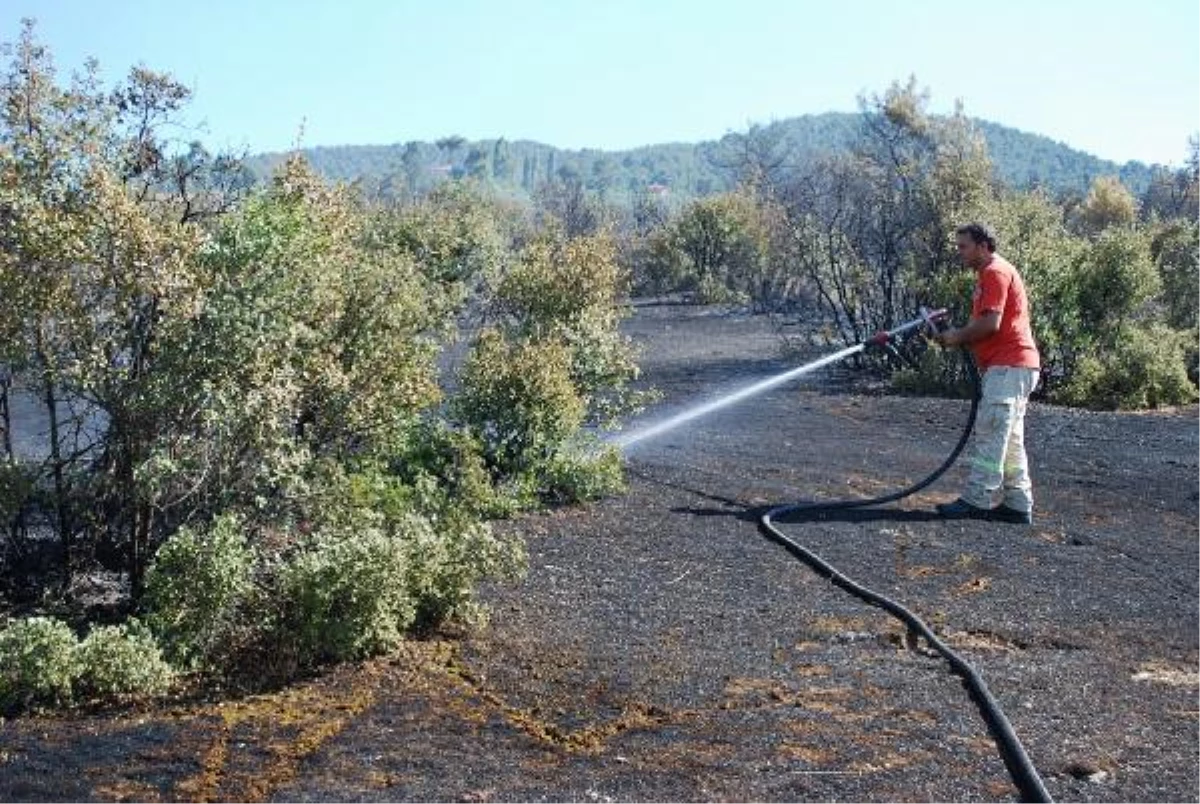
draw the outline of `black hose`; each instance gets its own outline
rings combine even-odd
[[[896,501],[922,490],[943,475],[957,459],[967,444],[974,426],[981,394],[979,373],[969,355],[964,351],[964,361],[973,389],[969,416],[958,442],[946,460],[929,476],[897,492],[865,499],[793,503],[772,508],[760,517],[760,525],[767,535],[813,569],[817,574],[869,604],[883,609],[905,623],[911,633],[918,634],[949,663],[980,710],[1012,779],[1025,802],[1052,802],[1050,795],[1012,727],[977,671],[943,642],[928,625],[904,606],[850,579],[817,555],[790,538],[774,525],[773,519],[796,512],[811,513],[876,506]]]

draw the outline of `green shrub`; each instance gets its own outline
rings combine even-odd
[[[416,604],[410,592],[411,567],[405,542],[373,527],[357,533],[319,534],[308,547],[288,559],[279,572],[278,587],[285,613],[278,623],[280,642],[291,644],[302,665],[310,665],[330,660],[360,659],[396,647],[416,618]]]
[[[164,661],[154,637],[136,623],[96,627],[80,644],[76,653],[80,675],[77,681],[77,688],[82,694],[106,697],[112,696],[161,693],[169,687],[173,675],[171,667]]]
[[[491,577],[516,577],[524,567],[525,557],[522,542],[518,539],[504,539],[497,536],[488,524],[463,520],[443,520],[435,525],[416,517],[410,517],[397,528],[396,537],[403,539],[409,559],[408,586],[417,610],[415,624],[422,628],[449,621],[473,623],[482,620],[483,610],[474,600],[478,581]]]
[[[392,516],[415,511],[424,515],[438,515],[452,508],[470,516],[480,518],[502,517],[512,512],[510,505],[494,486],[484,459],[482,443],[468,432],[453,429],[440,419],[429,419],[418,424],[389,460],[386,475],[380,471],[359,471],[352,478],[360,499]]]
[[[627,272],[620,266],[612,238],[602,234],[571,239],[551,231],[525,245],[520,258],[496,289],[495,305],[504,335],[512,342],[557,342],[566,347],[570,355],[570,378],[585,407],[585,420],[592,424],[609,424],[620,414],[632,412],[645,400],[627,387],[638,374],[635,348],[630,338],[620,332],[619,322],[631,312],[623,302],[629,283]]]
[[[1128,327],[1116,341],[1113,350],[1084,355],[1079,361],[1074,372],[1055,400],[1070,405],[1103,409],[1138,409],[1187,403],[1197,400],[1197,388],[1188,375],[1186,347],[1191,342],[1185,335],[1162,325],[1153,325],[1145,329]]]
[[[1109,345],[1115,342],[1112,337],[1121,334],[1125,324],[1134,321],[1143,304],[1161,292],[1162,280],[1152,259],[1149,239],[1146,233],[1131,229],[1112,229],[1105,232],[1085,250],[1078,255],[1072,278],[1072,284],[1081,320],[1100,342]]]
[[[1200,282],[1200,224],[1194,221],[1176,221],[1163,227],[1155,236],[1151,246],[1163,289],[1161,299],[1165,306],[1167,324],[1179,329],[1195,329],[1200,321],[1200,296],[1197,292],[1197,286]]]
[[[703,303],[732,302],[749,302],[751,291],[763,274],[770,244],[765,208],[759,204],[752,193],[744,190],[705,198],[692,202],[675,218],[665,235],[680,264],[666,273],[686,276],[685,283],[695,283],[698,299]]]
[[[585,405],[571,379],[571,352],[567,346],[556,340],[510,342],[496,330],[484,332],[464,367],[461,393],[455,401],[456,411],[479,439],[491,468],[499,476],[521,473],[552,452],[580,427],[585,415]]]
[[[238,605],[249,591],[256,558],[255,551],[247,542],[240,518],[223,514],[206,530],[183,527],[159,549],[147,574],[145,603],[148,613],[147,624],[161,642],[167,657],[177,667],[192,669],[209,667],[215,649],[226,650]]]
[[[71,700],[73,684],[80,672],[76,652],[77,638],[67,624],[53,618],[43,617],[32,617],[14,622],[0,633],[0,709],[20,709],[31,705],[64,703]]]
[[[570,504],[594,500],[625,490],[625,482],[620,451],[613,446],[601,448],[582,449],[564,448],[553,455],[542,468],[541,479],[541,498],[547,502],[559,504]]]

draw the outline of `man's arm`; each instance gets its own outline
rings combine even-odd
[[[978,317],[973,319],[965,327],[949,329],[934,336],[934,340],[945,346],[968,345],[988,337],[999,331],[1001,320],[1001,312],[994,310],[988,310]]]

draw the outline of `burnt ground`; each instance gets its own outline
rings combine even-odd
[[[755,520],[766,506],[796,500],[872,495],[905,485],[934,469],[955,443],[968,409],[964,401],[885,396],[857,390],[833,370],[752,399],[629,450],[630,492],[594,505],[523,518],[503,525],[526,533],[531,566],[521,583],[487,587],[492,625],[468,636],[413,642],[395,656],[341,669],[278,693],[235,700],[23,717],[0,724],[0,800],[493,800],[1008,801],[1017,796],[978,711],[944,661],[905,640],[899,623],[823,581],[760,533]],[[848,575],[912,608],[983,674],[1055,799],[1089,801],[1196,801],[1198,786],[1197,408],[1141,414],[1090,413],[1033,404],[1027,436],[1039,504],[1035,526],[939,521],[928,513],[933,503],[954,497],[963,472],[957,466],[935,486],[890,508],[837,514],[784,528]],[[629,331],[646,345],[646,377],[666,393],[661,409],[695,401],[783,368],[778,339],[766,320],[691,308],[645,307],[629,323]]]

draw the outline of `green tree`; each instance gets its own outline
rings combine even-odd
[[[1096,341],[1108,345],[1124,331],[1125,326],[1139,316],[1145,317],[1145,306],[1161,291],[1161,280],[1152,258],[1149,240],[1144,233],[1128,229],[1112,229],[1104,232],[1077,257],[1073,280],[1082,322]]]
[[[630,388],[638,373],[632,341],[619,330],[619,322],[629,313],[622,303],[627,289],[627,276],[617,263],[615,245],[609,235],[569,238],[554,226],[533,237],[495,288],[489,318],[494,324],[480,332],[462,371],[460,391],[451,404],[458,419],[480,443],[494,479],[502,485],[527,489],[517,495],[560,501],[613,489],[619,478],[612,449],[587,449],[581,428],[585,424],[604,426],[641,405],[646,395]]]
[[[1196,330],[1198,323],[1198,308],[1200,301],[1197,290],[1200,285],[1200,226],[1197,221],[1177,220],[1162,227],[1154,236],[1151,246],[1151,252],[1161,280],[1167,322],[1174,328]]]
[[[55,526],[65,551],[84,531],[128,547],[134,568],[142,564],[155,517],[151,502],[135,488],[138,467],[147,458],[154,421],[147,390],[163,339],[193,318],[202,288],[193,262],[206,237],[198,222],[226,206],[225,187],[210,181],[216,166],[195,145],[178,158],[170,157],[171,143],[158,137],[188,94],[167,77],[139,68],[111,94],[99,89],[93,64],[65,90],[55,84],[51,54],[34,40],[32,24],[26,25],[0,89],[0,209],[6,224],[4,248],[0,252],[0,290],[6,299],[4,359],[42,401],[49,426],[48,457],[35,472],[36,483],[48,482]]]
[[[746,191],[721,195],[696,201],[684,208],[668,229],[662,232],[655,253],[664,264],[655,271],[661,277],[671,277],[680,289],[695,289],[702,301],[748,300],[756,278],[760,275],[768,255],[769,236],[753,194]]]
[[[1133,195],[1116,176],[1101,176],[1094,181],[1083,203],[1076,214],[1079,228],[1083,233],[1094,237],[1111,227],[1131,226],[1137,218],[1137,203]]]

